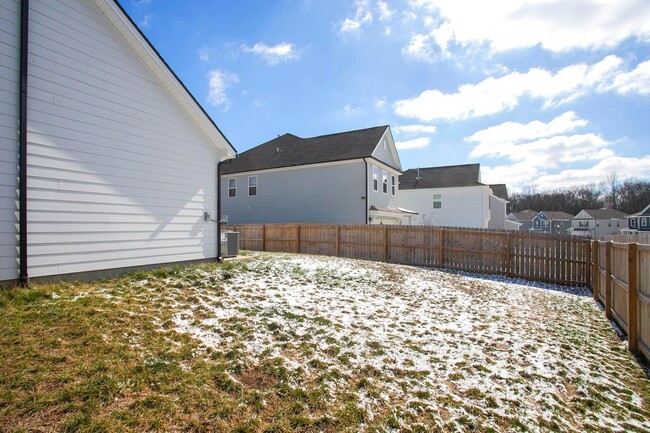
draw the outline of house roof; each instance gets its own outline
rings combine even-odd
[[[560,211],[540,211],[540,213],[542,213],[550,219],[550,220],[555,221],[568,220],[572,220],[575,216],[568,213]]]
[[[478,186],[485,185],[480,182],[480,164],[471,164],[413,169],[406,170],[400,177],[399,190],[415,189],[457,187]]]
[[[650,205],[648,205],[642,210],[638,212],[631,215],[627,215],[626,217],[632,217],[645,216],[649,216],[650,214]]]
[[[401,208],[389,208],[372,205],[369,209],[371,211],[375,211],[388,213],[403,214],[401,215],[407,214],[416,215],[419,213],[417,212]]]
[[[308,138],[302,138],[288,133],[246,151],[230,162],[222,166],[222,174],[230,174],[267,169],[288,167],[364,158],[371,156],[384,134],[390,129],[387,125]]]
[[[209,138],[210,142],[225,151],[224,157],[234,157],[237,153],[235,148],[221,131],[213,120],[195,98],[124,9],[117,0],[94,0],[95,4],[115,27],[142,60],[154,73],[161,81],[163,85],[172,95],[204,134]]]
[[[537,214],[537,212],[529,209],[519,212],[513,212],[512,215],[515,216],[518,221],[531,221]]]
[[[599,220],[600,219],[622,219],[626,218],[627,214],[619,210],[606,208],[601,209],[584,209],[581,211],[586,213],[593,219]],[[584,218],[576,216],[575,219],[591,219],[589,218]]]
[[[492,184],[488,186],[491,188],[494,195],[504,200],[508,201],[508,195],[507,188],[505,184]]]

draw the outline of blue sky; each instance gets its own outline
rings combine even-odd
[[[606,180],[614,172],[620,178],[650,178],[650,0],[502,0],[498,1],[440,0],[243,0],[239,1],[124,0],[120,2],[240,153],[286,132],[305,137],[389,124],[399,148],[403,169],[480,162],[485,183],[506,183],[512,191],[528,186],[543,190]]]

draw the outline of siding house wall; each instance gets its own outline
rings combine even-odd
[[[400,193],[398,185],[399,179],[399,172],[384,165],[372,160],[368,160],[368,180],[367,178],[369,194],[368,195],[368,207],[373,206],[396,209],[398,206],[398,198]],[[388,177],[388,188],[387,193],[383,193],[382,180],[382,170],[386,170]],[[374,191],[373,186],[373,177],[372,168],[373,166],[378,168],[378,186],[377,191]],[[391,192],[391,175],[395,176],[396,188],[396,194],[394,197]]]
[[[488,224],[488,228],[495,229],[506,229],[506,202],[493,195],[489,195],[489,200],[490,218]]]
[[[28,170],[29,276],[37,277],[216,257],[216,225],[203,219],[203,211],[216,212],[216,170],[221,154],[149,67],[141,59],[101,11],[91,2],[80,0],[63,0],[55,2],[32,0],[30,14],[28,128]],[[15,220],[6,225],[7,216],[3,214],[3,231],[11,230]],[[3,209],[10,202],[5,197],[12,187],[3,192]]]
[[[413,225],[426,225],[486,228],[490,218],[489,205],[489,190],[487,186],[470,187],[400,190],[400,206],[419,213],[413,220]],[[433,209],[433,194],[440,194],[442,202],[441,208]]]
[[[8,0],[0,3],[0,281],[17,279],[19,275],[18,267],[19,255],[17,206],[18,196],[18,150],[19,98],[20,16],[20,0]]]
[[[265,170],[254,172],[222,175],[222,214],[228,217],[229,224],[243,224],[289,222],[353,224],[363,224],[365,219],[365,201],[361,199],[366,195],[366,187],[364,183],[365,167],[362,159],[343,162],[311,165],[289,168]],[[258,175],[258,188],[256,196],[248,196],[248,177],[252,175]],[[228,197],[228,179],[237,179],[237,197]]]

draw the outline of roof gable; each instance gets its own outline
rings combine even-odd
[[[605,208],[603,209],[584,209],[576,215],[575,219],[593,219],[597,220],[608,219],[622,219],[626,218],[627,214],[623,212],[616,209],[611,209]]]
[[[402,171],[401,163],[393,137],[390,128],[387,128],[383,136],[379,141],[371,155],[378,160],[392,167],[394,167]],[[386,147],[384,150],[384,142]]]
[[[534,211],[529,209],[526,209],[526,210],[518,212],[513,212],[509,215],[511,215],[518,221],[532,221],[533,219],[537,214],[538,213]]]
[[[216,146],[224,152],[224,156],[232,158],[236,155],[236,150],[214,122],[155,48],[122,7],[117,0],[91,0],[127,42],[140,58],[152,71],[174,98],[183,108],[212,144]]]
[[[492,189],[493,196],[494,195],[502,199],[508,201],[508,195],[507,188],[505,184],[492,184],[488,186]]]
[[[560,211],[540,211],[538,215],[538,216],[542,216],[545,218],[543,219],[548,219],[554,221],[560,221],[564,220],[568,221],[573,219],[575,217],[574,216],[568,213]]]
[[[462,165],[423,168],[406,170],[400,178],[399,190],[415,189],[436,188],[479,186],[486,186],[480,182],[480,164],[466,164]]]
[[[372,157],[373,153],[381,139],[389,128],[388,125],[309,138],[303,138],[288,133],[248,150],[242,153],[230,163],[223,166],[222,173],[227,174],[314,164]]]

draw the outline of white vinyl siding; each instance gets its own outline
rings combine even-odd
[[[203,213],[216,211],[216,170],[220,154],[154,74],[92,3],[79,0],[63,0],[58,2],[32,1],[30,30],[29,123],[29,178],[28,182],[29,262],[32,277],[216,257],[216,225],[203,220]]]
[[[19,71],[20,59],[20,0],[8,0],[0,3],[0,281],[7,280],[16,280],[19,276],[19,243],[18,220],[18,191],[19,137],[18,133],[19,119],[19,88],[20,76]]]

